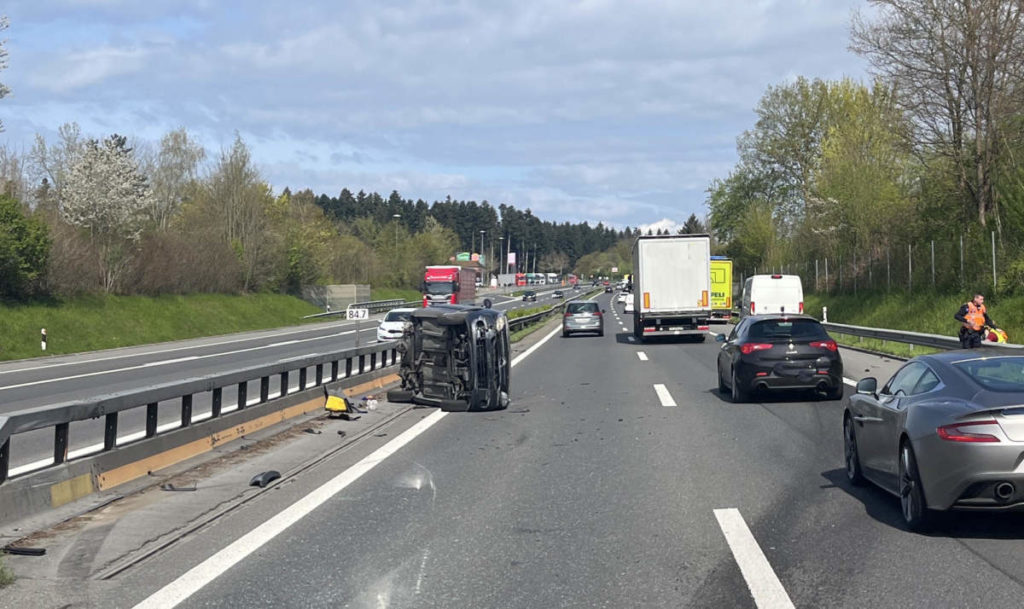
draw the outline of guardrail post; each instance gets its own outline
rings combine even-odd
[[[323,381],[323,364],[317,364],[315,371],[315,386],[321,385]]]
[[[211,399],[211,418],[217,418],[221,416],[222,404],[222,388],[218,387],[213,389]]]
[[[145,435],[148,439],[154,437],[156,434],[158,423],[158,403],[147,403],[146,420],[146,430]]]
[[[352,358],[348,357],[345,361],[345,378],[351,377],[352,373]]]
[[[334,360],[331,364],[331,374],[330,379],[332,382],[338,380],[339,376],[339,360]]]
[[[377,367],[377,354],[378,353],[374,352],[370,354],[370,370],[375,370]]]
[[[59,464],[64,463],[67,457],[68,449],[69,431],[70,423],[59,423],[54,428],[54,463]]]
[[[365,355],[358,355],[358,370],[357,374],[362,374],[365,369]]]
[[[116,446],[118,427],[118,412],[107,413],[105,420],[104,445],[104,451],[108,451],[114,449]]]
[[[264,403],[268,400],[269,390],[269,377],[263,376],[260,381],[260,403]]]
[[[9,471],[10,453],[10,438],[7,438],[0,446],[0,485],[7,479]]]
[[[186,395],[182,396],[181,409],[181,427],[187,427],[191,424],[192,414],[192,409],[193,397],[191,393]]]
[[[289,371],[284,371],[280,373],[280,391],[279,395],[282,397],[288,394],[289,388]]]
[[[247,404],[247,388],[248,382],[244,381],[238,384],[237,391],[237,409],[241,410],[245,408]]]
[[[299,370],[299,390],[301,391],[306,389],[307,379],[307,369],[304,367]]]

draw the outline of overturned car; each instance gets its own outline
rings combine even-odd
[[[507,318],[503,312],[474,306],[448,305],[436,305],[412,312],[402,339],[396,347],[401,357],[400,370],[401,388],[387,392],[390,402],[411,402],[439,407],[447,411],[490,410],[507,408],[509,401],[510,353]]]

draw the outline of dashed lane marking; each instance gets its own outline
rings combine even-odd
[[[664,384],[655,384],[653,387],[663,407],[676,407],[677,405],[668,390]]]
[[[751,593],[757,609],[795,609],[791,599],[779,580],[739,511],[734,508],[714,509],[714,514]]]
[[[648,357],[645,352],[640,351],[642,352],[637,352],[638,359],[641,361],[648,361]]]

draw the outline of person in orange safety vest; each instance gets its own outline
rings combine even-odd
[[[962,324],[959,334],[962,349],[979,348],[983,339],[985,327],[998,328],[988,315],[984,303],[984,296],[980,294],[975,294],[972,300],[961,307],[953,317]]]

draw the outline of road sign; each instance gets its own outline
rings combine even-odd
[[[618,273],[619,271],[618,267],[614,267],[614,265],[611,269],[611,272],[614,273]]]
[[[362,308],[352,309],[354,308],[348,308],[346,312],[346,318],[349,320],[365,320],[369,318],[369,313],[368,309]]]

